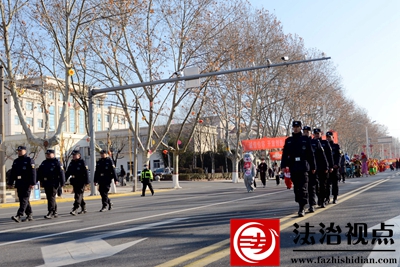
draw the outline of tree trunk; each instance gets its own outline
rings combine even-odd
[[[174,151],[173,154],[173,165],[174,167],[172,176],[173,188],[177,189],[182,188],[179,184],[179,153],[178,153]]]
[[[238,183],[239,178],[238,167],[238,159],[235,157],[236,158],[232,159],[232,182],[234,183]]]

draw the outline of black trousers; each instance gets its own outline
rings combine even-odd
[[[84,192],[84,185],[75,185],[73,186],[74,194],[74,198],[75,200],[73,205],[73,209],[75,210],[79,208],[80,206],[84,211],[86,204],[83,198]]]
[[[317,172],[318,182],[318,190],[317,188],[318,196],[318,205],[320,205],[321,206],[327,197],[327,192],[329,173],[324,170],[321,170]]]
[[[152,194],[154,194],[154,192],[151,182],[150,178],[143,178],[142,181],[143,186],[142,187],[142,195],[145,196],[145,192],[147,188],[147,186],[148,186]]]
[[[18,210],[17,212],[17,216],[23,216],[24,214],[24,213],[28,216],[32,214],[32,210],[29,199],[30,197],[31,189],[28,185],[28,187],[17,188],[17,192],[19,200],[20,205]]]
[[[52,186],[48,186],[44,188],[47,200],[48,206],[48,212],[51,212],[56,213],[57,211],[56,197],[58,189],[59,188],[55,188]]]
[[[308,192],[309,200],[309,204],[310,206],[314,206],[317,205],[317,194],[318,182],[318,178],[316,172],[315,174],[309,173]]]
[[[304,206],[304,205],[308,204],[308,197],[309,199],[308,192],[308,181],[309,177],[308,176],[308,172],[291,172],[291,179],[293,183],[294,187],[295,201],[299,203],[300,206]]]
[[[327,184],[326,198],[329,199],[330,197],[330,193],[332,192],[333,197],[337,197],[339,193],[339,178],[340,180],[339,173],[339,169],[335,169],[329,174],[328,185]]]
[[[279,175],[275,175],[276,183],[278,186],[280,183],[280,176]]]
[[[261,181],[264,186],[266,185],[266,173],[264,172],[260,172],[260,177]]]
[[[110,188],[110,184],[99,184],[99,190],[102,200],[102,206],[105,207],[108,205],[112,204],[111,203],[110,198],[109,200],[108,195]]]

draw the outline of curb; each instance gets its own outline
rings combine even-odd
[[[129,196],[141,195],[141,190],[134,192],[123,193],[109,194],[109,197],[112,198],[117,197],[115,198]],[[19,206],[19,202],[15,202],[11,203],[0,203],[0,208],[20,207]],[[41,199],[43,200],[36,200],[30,201],[31,206],[35,206],[40,205],[47,204],[47,200],[45,199]],[[73,202],[76,200],[72,197],[64,198],[57,198],[56,196],[56,202],[58,203],[69,202]],[[101,195],[97,195],[93,196],[84,196],[85,201],[90,200],[101,199]],[[154,189],[154,192],[164,192],[174,190],[174,188],[170,188],[172,189]]]

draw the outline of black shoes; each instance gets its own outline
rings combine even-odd
[[[83,209],[79,212],[77,213],[79,214],[83,214],[87,213],[87,210],[85,208],[81,208]]]
[[[51,212],[47,212],[49,213],[45,216],[43,217],[46,219],[53,219],[54,217],[53,213]]]
[[[70,213],[71,215],[76,216],[77,214],[76,210],[74,208]]]
[[[314,213],[315,211],[315,210],[314,206],[310,206],[308,210],[310,213]]]
[[[141,195],[141,197],[144,197],[146,195]]]
[[[154,195],[154,191],[153,190],[152,195]]]
[[[113,206],[113,203],[110,202],[109,205],[108,210],[111,210]]]
[[[14,216],[12,216],[11,219],[18,223],[21,222],[20,216],[18,215]]]
[[[103,206],[101,210],[98,212],[103,212],[107,210],[106,206]]]
[[[298,216],[300,217],[304,217],[305,215],[304,206],[299,206]]]
[[[334,196],[333,200],[333,204],[337,204],[337,196]]]
[[[33,221],[34,220],[32,215],[27,215],[27,217],[21,221],[25,222],[28,221]]]
[[[57,212],[53,212],[53,217],[56,218],[58,217],[58,213]]]

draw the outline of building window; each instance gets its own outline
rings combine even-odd
[[[114,115],[114,123],[118,123],[118,115]]]
[[[160,168],[160,160],[154,160],[153,163],[153,169]]]
[[[49,108],[49,129],[51,130],[55,130],[55,108],[52,104]]]
[[[37,103],[37,109],[39,113],[43,113],[44,111],[43,105],[39,103],[38,105]]]
[[[38,128],[44,128],[44,123],[43,119],[39,119],[37,120]]]
[[[100,99],[97,99],[96,102],[96,107],[99,108],[101,107],[101,103]]]
[[[31,117],[26,117],[26,122],[29,126],[33,127],[33,118]]]
[[[70,109],[69,112],[69,118],[70,132],[74,132],[76,131],[75,124],[76,126],[75,121],[75,109]]]
[[[97,130],[100,131],[102,130],[102,127],[101,114],[97,114]]]
[[[29,101],[27,101],[26,104],[26,110],[30,111],[33,110],[33,102]]]
[[[54,91],[48,91],[48,98],[50,99],[54,99]]]
[[[80,110],[79,113],[79,132],[81,133],[85,133],[85,114],[83,110]]]
[[[14,124],[16,125],[20,125],[20,120],[18,116],[16,114],[14,120],[15,121]]]
[[[121,116],[121,124],[124,124],[125,126],[125,117]]]
[[[110,116],[109,115],[105,115],[105,122],[109,123],[110,121]]]

